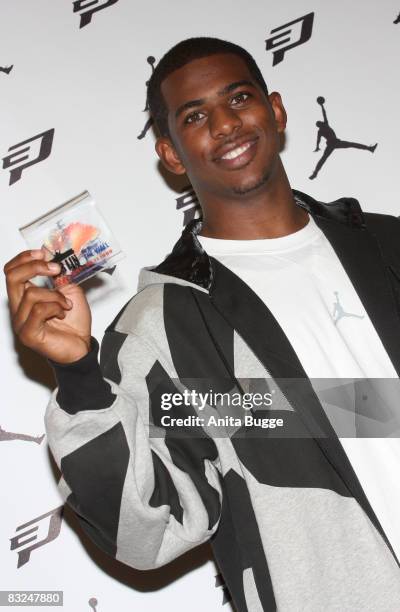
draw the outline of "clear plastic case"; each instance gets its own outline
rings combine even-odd
[[[45,260],[61,263],[61,272],[56,276],[48,277],[38,276],[33,279],[34,284],[50,288],[60,288],[71,283],[78,284],[100,272],[114,267],[117,261],[121,260],[125,256],[89,192],[85,191],[19,229],[29,248],[45,250]]]

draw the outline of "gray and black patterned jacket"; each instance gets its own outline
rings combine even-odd
[[[105,331],[98,363],[99,343],[92,337],[92,350],[82,359],[66,366],[52,362],[58,384],[50,399],[45,417],[49,446],[62,473],[59,488],[65,500],[77,515],[84,530],[99,547],[123,563],[138,569],[158,568],[208,539],[237,611],[325,612],[398,612],[400,608],[400,569],[398,560],[296,355],[285,334],[261,299],[236,275],[204,251],[196,237],[202,222],[196,218],[187,225],[169,256],[160,265],[141,269],[138,290]],[[362,212],[357,200],[348,197],[324,204],[294,189],[295,201],[309,212],[332,244],[364,305],[398,374],[400,371],[400,222],[395,216]],[[162,426],[161,395],[185,388],[210,388],[222,392],[249,389],[253,379],[282,389],[279,403],[270,410],[284,419],[289,429],[304,432],[294,436],[254,435],[249,429],[236,427],[224,436],[213,436],[200,426],[179,436],[174,429]],[[169,411],[176,417],[200,414],[196,407],[181,406]],[[295,378],[301,385],[284,384]]]

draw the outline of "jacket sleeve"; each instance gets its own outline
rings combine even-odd
[[[214,441],[205,435],[194,438],[174,436],[159,424],[160,416],[165,413],[160,410],[161,395],[176,388],[165,364],[145,340],[131,333],[113,339],[113,351],[106,332],[107,359],[98,362],[99,343],[91,337],[91,349],[87,355],[72,364],[61,364],[48,360],[54,370],[58,386],[52,393],[45,413],[45,424],[49,447],[62,474],[59,484],[59,490],[63,498],[76,514],[83,529],[98,546],[121,562],[138,569],[152,569],[163,565],[210,538],[217,528],[220,517],[222,496],[220,474],[216,466],[218,456]]]

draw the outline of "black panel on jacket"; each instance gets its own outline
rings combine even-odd
[[[74,492],[68,497],[67,501],[81,520],[82,527],[95,542],[112,556],[116,555],[116,543],[122,494],[129,460],[129,450],[125,434],[121,422],[63,458],[61,462],[61,470],[67,484]],[[86,517],[91,517],[89,523]]]
[[[247,485],[243,478],[234,471],[230,470],[224,476],[224,491],[220,524],[217,531],[210,541],[217,564],[223,571],[224,580],[231,595],[236,608],[242,612],[252,612],[246,605],[243,586],[243,570],[247,568],[252,569],[260,601],[265,612],[272,612],[276,611],[276,606],[271,579],[256,519]]]
[[[212,390],[222,392],[229,391],[232,387],[232,381],[231,372],[221,358],[221,349],[227,362],[232,371],[233,359],[233,330],[212,306],[207,312],[207,322],[198,305],[198,299],[204,303],[204,307],[208,306],[209,297],[205,293],[206,301],[202,300],[202,293],[188,287],[167,283],[164,287],[164,322],[170,350],[174,366],[180,379],[190,380],[193,389],[200,391],[208,391],[211,383]],[[209,332],[210,328],[218,331],[218,346]]]
[[[153,507],[159,507],[163,505],[169,505],[171,513],[180,524],[183,524],[183,509],[180,503],[178,493],[169,472],[157,454],[152,449],[151,453],[153,462],[155,482],[154,489],[149,501],[149,505]]]
[[[172,462],[180,469],[189,475],[197,490],[208,513],[210,530],[219,519],[220,509],[219,495],[216,489],[209,484],[205,472],[205,459],[213,461],[217,458],[218,454],[214,441],[206,435],[202,427],[177,427],[170,426],[163,428],[165,435],[165,443],[170,453]],[[167,414],[174,418],[182,418],[192,415],[197,415],[192,405],[174,406],[167,412],[161,409],[161,394],[166,393],[178,393],[177,389],[159,362],[157,360],[146,377],[146,379],[150,400],[150,413],[153,425],[162,428],[161,417]],[[156,479],[155,486],[157,490],[152,497],[153,505],[157,503],[170,505],[172,513],[178,521],[182,522],[181,506],[177,502],[176,488],[171,480],[165,488],[159,488],[165,474],[156,461],[154,465]]]
[[[346,497],[353,497],[342,480],[323,454],[314,439],[260,437],[244,438],[235,434],[231,439],[239,459],[260,483],[278,487],[313,488],[328,489]]]

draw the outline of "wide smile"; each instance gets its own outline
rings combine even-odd
[[[258,140],[258,137],[257,139],[246,142],[225,154],[221,157],[214,160],[220,167],[230,170],[234,170],[242,168],[252,161],[256,153]]]

